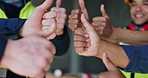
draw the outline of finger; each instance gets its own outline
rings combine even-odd
[[[106,18],[102,17],[94,17],[93,20],[95,22],[102,22],[106,21]]]
[[[65,19],[63,18],[56,18],[57,23],[60,24],[65,24]],[[74,20],[74,22],[75,22],[75,21]]]
[[[47,37],[47,40],[50,40],[55,38],[56,37],[56,33],[55,33],[51,34],[51,35]]]
[[[83,36],[77,35],[74,36],[74,41],[86,41],[87,38]]]
[[[55,54],[56,53],[56,49],[52,42],[49,41],[49,46],[51,53]]]
[[[103,31],[104,27],[102,26],[100,27],[94,27],[96,31]]]
[[[36,8],[27,21],[33,21],[31,20],[35,21],[31,24],[37,25],[35,24],[40,24],[41,21],[43,17],[43,13],[44,14],[46,9],[47,9],[52,5],[53,1],[54,0],[46,0],[44,3],[37,7]]]
[[[53,18],[57,16],[56,13],[57,12],[51,11],[46,13],[43,15],[43,18],[50,19],[48,18]]]
[[[80,15],[76,13],[74,14],[69,15],[69,19],[80,19]]]
[[[75,34],[82,36],[84,36],[85,38],[85,34],[86,34],[82,28],[78,28],[75,32]]]
[[[53,1],[54,0],[46,0],[44,3],[39,6],[38,7],[39,10],[44,11],[46,10],[52,5]]]
[[[102,58],[103,62],[108,70],[109,71],[114,71],[118,70],[116,66],[111,62],[106,53],[103,53]]]
[[[56,19],[45,19],[41,21],[43,22],[42,23],[43,27],[41,28],[44,28],[44,26],[49,26],[56,21],[54,20]]]
[[[80,48],[81,47],[87,47],[87,43],[85,42],[79,41],[75,41],[74,43],[74,47]]]
[[[103,17],[104,17],[109,19],[109,17],[105,9],[103,4],[102,4],[100,9],[102,13]]]
[[[64,25],[66,24],[57,24],[56,34],[58,35],[62,35],[64,31]]]
[[[81,10],[86,18],[87,19],[89,19],[87,9],[86,9],[84,0],[79,0],[79,3]]]
[[[50,9],[52,10],[50,11],[53,11],[57,13],[66,13],[66,9],[64,8],[60,8],[54,7]]]
[[[56,7],[60,7],[62,2],[62,0],[57,0],[56,3]]]
[[[88,42],[87,47],[90,47],[91,45],[91,43],[89,43]]]
[[[105,26],[106,24],[106,23],[99,21],[95,22],[97,21],[93,22],[92,23],[93,26],[98,26],[96,27],[101,26]]]
[[[82,13],[80,9],[75,9],[71,11],[71,14],[80,14],[81,16]]]
[[[90,41],[92,40],[88,38],[86,41],[88,43],[92,42]]]
[[[79,22],[79,20],[75,19],[72,19],[68,20],[68,23],[73,24],[78,24]]]
[[[76,24],[69,24],[68,27],[73,31],[75,31],[78,27],[78,25]]]
[[[54,33],[56,31],[56,27],[55,20],[51,25],[44,29],[39,33],[40,35],[46,38],[47,37]]]
[[[92,32],[90,31],[95,31],[95,30],[91,24],[87,21],[83,13],[81,16],[81,20],[84,26],[85,27],[88,34]]]
[[[80,54],[85,51],[85,48],[81,47],[82,48],[75,48],[76,53],[79,54]]]
[[[57,13],[57,17],[56,15],[57,18],[62,18],[66,19],[67,17],[68,16],[64,13]]]

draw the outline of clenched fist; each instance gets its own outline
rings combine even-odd
[[[49,70],[51,63],[53,59],[54,53],[55,55],[55,47],[51,42],[40,36],[36,35],[33,35],[29,36],[19,40],[9,40],[4,53],[4,57],[3,55],[1,62],[1,65],[6,67],[10,70],[19,75],[24,76],[40,78],[43,78],[46,72],[47,71]]]

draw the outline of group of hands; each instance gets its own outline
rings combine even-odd
[[[23,38],[19,40],[13,41],[15,40],[9,40],[3,57],[1,61],[1,65],[6,67],[15,73],[24,76],[40,78],[44,78],[46,71],[48,71],[53,60],[54,55],[56,51],[54,45],[48,40],[53,39],[57,36],[62,35],[64,31],[65,21],[67,17],[66,10],[66,9],[60,7],[62,2],[61,0],[57,0],[56,3],[56,7],[52,7],[50,11],[45,11],[52,5],[53,1],[54,0],[46,0],[44,3],[37,7],[31,15],[26,21],[20,30],[20,35],[25,38]],[[104,5],[101,5],[101,8],[102,16],[93,18],[93,22],[91,24],[89,21],[89,17],[85,4],[84,0],[79,0],[80,9],[72,10],[71,15],[69,15],[69,19],[68,23],[69,23],[68,27],[73,31],[75,32],[74,41],[74,45],[76,53],[83,56],[97,56],[99,53],[99,47],[101,46],[101,42],[108,38],[111,34],[114,28],[111,25],[109,21],[109,17],[106,12],[104,8]],[[103,55],[99,55],[102,57],[103,62],[108,70],[107,72],[100,73],[97,78],[125,78],[115,65],[112,64],[112,63],[105,52]],[[20,50],[17,49],[19,48]]]

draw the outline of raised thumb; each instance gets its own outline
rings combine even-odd
[[[87,32],[95,31],[93,27],[88,21],[84,15],[83,13],[81,16],[82,25],[83,24],[86,29]]]
[[[39,6],[38,7],[39,10],[41,11],[45,11],[46,10],[52,5],[53,1],[54,0],[45,0],[45,2]]]
[[[106,53],[103,53],[102,58],[103,62],[108,70],[109,71],[117,71],[118,70],[116,66],[111,62]]]
[[[104,3],[103,5],[102,3],[100,9],[103,16],[104,17],[109,19],[109,17],[104,7]]]
[[[56,7],[60,7],[62,2],[62,0],[57,0],[56,3]]]

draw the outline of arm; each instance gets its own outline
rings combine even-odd
[[[85,18],[84,20],[84,17],[81,17],[82,22],[86,29],[85,31],[80,30],[76,30],[75,33],[74,42],[75,40],[74,45],[76,51],[79,55],[88,56],[94,56],[99,58],[103,58],[101,56],[104,52],[107,53],[108,56],[113,63],[114,64],[122,68],[124,68],[128,65],[129,61],[129,59],[125,53],[122,47],[109,42],[107,42],[101,39],[100,38],[90,23],[87,22]],[[85,35],[87,34],[88,36]]]
[[[7,38],[18,35],[19,31],[24,23],[25,23],[26,20],[25,19],[13,18],[11,19],[0,19],[0,36],[4,38]]]
[[[109,39],[114,40],[120,42],[122,42],[133,45],[148,45],[148,31],[134,31],[123,29],[118,28],[114,28],[113,31],[113,32],[109,38]]]
[[[147,44],[146,46],[121,46],[105,41],[101,39],[100,38],[93,27],[92,26],[86,19],[85,20],[83,15],[81,18],[81,19],[86,29],[85,31],[80,30],[76,30],[75,33],[74,41],[75,47],[76,52],[80,55],[85,56],[94,56],[100,58],[104,58],[101,55],[104,53],[106,53],[111,61],[112,61],[112,63],[118,66],[123,70],[129,72],[130,72],[147,73],[148,67],[147,68],[148,63],[147,58],[148,60],[147,54],[148,56],[147,48],[148,48]]]
[[[88,29],[89,33],[84,31],[86,31],[87,31],[87,27],[86,30],[85,29],[84,25],[87,25],[92,26],[87,20],[87,23],[85,18],[84,20],[84,16],[82,20],[82,16],[80,19],[81,14],[80,13],[82,12],[78,12],[81,10],[74,10],[71,13],[70,17],[69,15],[69,27],[70,29],[75,31],[74,44],[75,50],[77,54],[85,56],[93,56],[101,58],[102,53],[105,52],[106,52],[113,63],[118,66],[124,68],[128,65],[129,61],[129,60],[123,49],[122,47],[121,49],[121,47],[111,43],[109,43],[103,40],[101,40],[97,33],[92,29],[94,29],[93,27],[89,28]],[[81,4],[80,6],[84,8],[80,8],[82,9],[86,9],[84,5],[84,0],[79,0]],[[88,10],[86,10],[83,12],[85,16],[87,16],[86,13],[87,13],[86,11]],[[85,37],[86,34],[90,36],[91,37]],[[120,59],[117,59],[118,58]],[[123,59],[124,58],[126,59]]]
[[[126,78],[121,72],[110,60],[106,54],[107,53],[103,53],[102,58],[102,60],[108,71],[100,73],[99,72],[98,78]]]
[[[148,34],[147,34],[148,32],[146,31],[135,31],[122,29],[113,27],[110,22],[109,19],[110,19],[104,8],[104,5],[101,5],[101,11],[103,16],[101,17],[97,17],[93,18],[93,22],[92,24],[94,28],[95,28],[97,32],[101,37],[103,39],[111,41],[122,42],[129,44],[136,45],[148,45]]]

